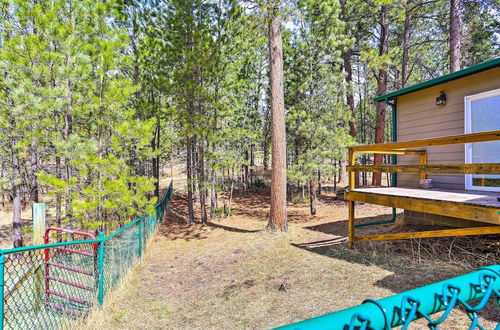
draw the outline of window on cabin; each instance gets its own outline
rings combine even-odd
[[[500,130],[500,89],[496,89],[488,92],[467,96],[465,98],[465,133],[474,133],[497,130]],[[500,163],[500,141],[487,142],[467,144],[465,149],[466,163]],[[466,189],[494,191],[500,191],[500,175],[477,175],[466,175]]]

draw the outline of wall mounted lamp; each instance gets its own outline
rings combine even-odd
[[[446,101],[447,99],[446,94],[442,91],[441,91],[439,96],[436,99],[436,105],[441,106],[442,106],[446,105]]]

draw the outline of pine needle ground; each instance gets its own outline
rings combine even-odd
[[[262,230],[267,222],[268,202],[265,192],[255,193],[237,193],[234,199],[234,217],[214,221],[208,226],[183,224],[185,205],[185,197],[177,195],[173,201],[165,223],[151,243],[143,260],[126,279],[120,288],[108,297],[102,310],[96,310],[82,328],[103,329],[265,329],[290,323],[357,305],[367,298],[380,298],[471,271],[478,265],[470,263],[471,258],[460,257],[460,249],[467,249],[467,241],[452,241],[448,247],[454,257],[448,259],[448,252],[433,256],[431,250],[421,248],[417,255],[416,242],[403,241],[399,242],[359,245],[353,252],[346,247],[346,228],[347,209],[343,203],[323,196],[317,217],[308,215],[308,206],[289,204],[289,231],[285,233],[271,233]],[[387,217],[388,209],[365,204],[358,207],[357,218],[378,219]],[[441,329],[459,329],[468,327],[468,317],[458,309]],[[499,317],[498,310],[493,304],[483,316],[485,328],[492,328]],[[478,262],[485,263],[499,262],[494,253],[490,253],[488,259],[480,258]],[[388,230],[396,224],[362,230],[367,231]],[[433,240],[424,244],[449,244],[444,241]],[[420,320],[413,328],[422,328],[426,323]]]

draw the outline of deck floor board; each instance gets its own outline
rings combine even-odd
[[[354,192],[358,192],[381,195],[403,197],[426,200],[443,201],[451,202],[484,207],[496,208],[500,209],[500,192],[477,191],[465,190],[457,190],[434,188],[429,189],[415,188],[389,187],[375,187],[373,188],[362,188],[350,189]]]

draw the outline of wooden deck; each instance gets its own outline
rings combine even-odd
[[[433,188],[429,189],[416,188],[386,187],[382,187],[380,188],[357,188],[352,191],[381,195],[398,196],[419,199],[425,199],[439,201],[446,201],[466,204],[480,206],[496,208],[500,210],[500,192],[479,191],[463,190],[457,190]]]
[[[493,141],[500,141],[500,130],[494,131],[410,141],[348,147],[349,155],[347,170],[349,174],[349,189],[345,195],[345,199],[349,201],[349,221],[348,225],[349,239],[349,247],[353,249],[355,241],[400,239],[473,235],[500,234],[500,192],[432,189],[417,189],[396,187],[378,188],[356,188],[355,172],[420,173],[420,179],[425,179],[428,173],[445,174],[500,174],[500,163],[472,164],[427,164],[427,149],[415,149],[446,145],[462,144]],[[421,212],[477,221],[492,224],[490,226],[417,232],[362,236],[355,236],[355,202],[362,202]],[[356,155],[363,153],[402,155],[411,154],[420,156],[419,165],[360,165],[356,163]]]
[[[466,219],[500,225],[500,216],[498,213],[500,210],[500,193],[494,192],[461,190],[431,189],[385,187],[381,188],[360,188],[350,189],[346,194],[346,200],[362,202],[387,206],[409,210],[436,214],[453,217],[457,217]]]

